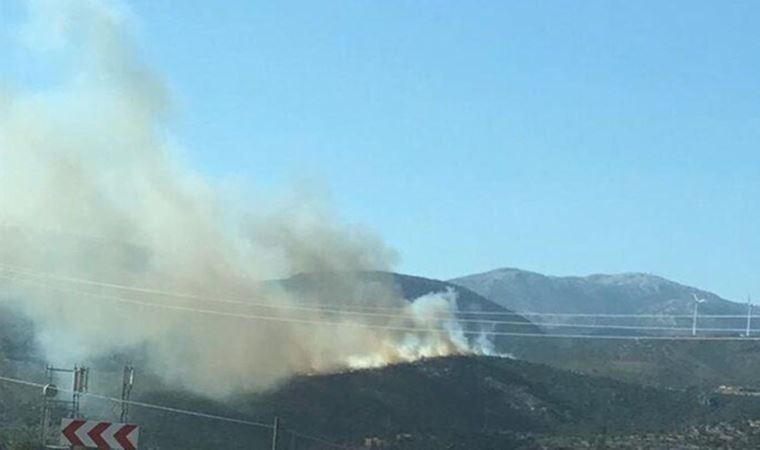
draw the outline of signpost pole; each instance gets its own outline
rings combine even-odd
[[[280,422],[280,418],[276,416],[275,416],[273,425],[272,440],[272,450],[277,450],[278,448],[279,433],[281,425]]]

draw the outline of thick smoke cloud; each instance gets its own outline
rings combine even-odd
[[[467,343],[451,319],[452,294],[432,295],[412,307],[387,283],[367,283],[351,272],[391,269],[396,254],[366,230],[342,225],[310,199],[260,203],[229,200],[217,186],[180,164],[167,131],[171,106],[164,82],[142,61],[130,38],[128,13],[112,4],[91,0],[29,1],[28,19],[15,33],[30,54],[52,61],[55,79],[44,87],[0,88],[0,265],[31,269],[32,274],[15,273],[16,280],[0,279],[3,296],[35,321],[42,347],[51,361],[70,364],[136,348],[145,349],[151,371],[194,390],[215,395],[267,387],[289,375],[469,351]],[[261,281],[305,272],[340,272],[344,275],[299,294]],[[344,307],[371,306],[406,308],[409,317],[365,316],[291,308],[302,304]],[[192,294],[185,297],[69,282],[60,277],[85,279]],[[446,328],[450,333],[429,333],[357,326],[357,322],[380,327]],[[208,301],[207,299],[247,299],[257,307]],[[125,303],[122,298],[146,304]]]

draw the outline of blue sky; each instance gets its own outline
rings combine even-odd
[[[137,19],[137,34],[142,51],[170,84],[177,106],[172,130],[194,168],[216,178],[244,178],[254,185],[271,190],[303,178],[323,183],[344,220],[367,225],[401,253],[400,271],[443,278],[508,266],[561,275],[635,271],[652,272],[736,299],[751,293],[760,299],[760,35],[758,2],[663,1],[350,1],[300,2],[200,1],[137,0],[127,3]],[[0,27],[13,21],[12,13],[0,19]],[[6,62],[6,73],[20,73]]]

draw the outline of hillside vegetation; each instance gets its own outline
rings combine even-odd
[[[203,409],[269,423],[274,415],[281,417],[286,427],[356,447],[371,443],[383,443],[384,448],[466,448],[475,449],[516,448],[533,445],[537,437],[620,435],[648,432],[663,432],[674,428],[739,418],[760,413],[760,403],[751,399],[645,387],[604,378],[581,375],[536,364],[503,358],[473,357],[448,357],[374,369],[326,375],[297,377],[270,393],[237,397],[227,403],[216,403],[179,392],[151,392],[142,397],[151,401]],[[202,421],[188,428],[188,419],[142,410],[138,416],[142,423],[155,423],[150,435],[161,448],[170,448],[169,443],[181,438],[194,443],[209,442],[202,448],[213,448],[218,434]],[[246,448],[254,439],[266,440],[267,432],[233,425],[224,425],[227,434],[225,448]],[[302,442],[300,448],[310,448],[308,442]]]

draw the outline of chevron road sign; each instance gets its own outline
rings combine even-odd
[[[78,446],[103,450],[136,450],[138,441],[139,429],[137,425],[86,420],[82,419],[72,419],[66,418],[62,420],[61,433],[61,444],[67,446]]]

